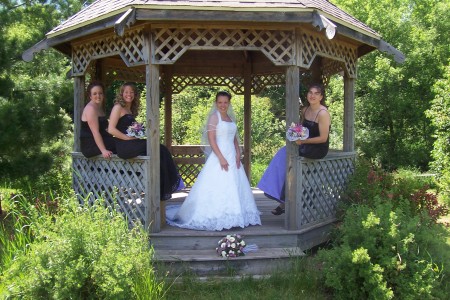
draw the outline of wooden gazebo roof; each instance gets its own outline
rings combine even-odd
[[[336,25],[336,35],[345,40],[349,40],[358,44],[358,57],[376,49],[394,55],[394,59],[399,62],[403,62],[404,58],[403,54],[381,39],[380,35],[368,26],[326,0],[307,0],[289,1],[273,0],[269,1],[257,0],[222,1],[186,0],[98,0],[63,22],[48,33],[46,38],[24,53],[24,60],[30,61],[34,52],[53,47],[68,55],[72,54],[70,42],[75,40],[113,27],[118,35],[123,35],[124,26],[135,25],[149,21],[169,22],[174,21],[204,21],[210,24],[216,22],[244,22],[248,24],[254,22],[264,22],[269,26],[279,24],[308,23],[317,28],[322,29],[326,26],[320,16],[322,15]]]

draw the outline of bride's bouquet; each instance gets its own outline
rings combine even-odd
[[[145,131],[145,126],[142,124],[137,122],[133,122],[128,128],[126,131],[127,132],[126,134],[127,136],[139,138],[139,139],[146,138]]]
[[[297,124],[293,122],[292,122],[290,126],[287,130],[286,134],[286,138],[290,141],[303,140],[307,139],[309,136],[309,132],[308,128],[301,125],[302,124]]]
[[[244,251],[244,247],[247,245],[240,235],[232,234],[234,235],[228,235],[218,241],[218,247],[216,247],[216,252],[217,252],[219,256],[221,256],[225,258],[232,257],[244,256],[245,255]]]

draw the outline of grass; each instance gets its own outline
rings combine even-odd
[[[330,295],[327,294],[321,283],[320,276],[320,271],[317,267],[314,259],[312,255],[299,258],[292,258],[292,268],[289,270],[281,270],[273,274],[269,277],[265,277],[257,279],[254,277],[241,277],[237,279],[227,278],[210,278],[205,280],[201,280],[193,275],[184,275],[179,283],[173,284],[167,292],[168,299],[194,299],[198,300],[221,299],[227,300],[244,299],[266,300],[277,299],[284,299],[288,300],[293,299],[330,299]]]

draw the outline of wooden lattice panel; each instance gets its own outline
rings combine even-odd
[[[322,61],[322,81],[324,86],[327,87],[329,83],[329,81],[332,75],[336,74],[345,70],[345,66],[343,62],[338,61],[330,59],[324,58]]]
[[[205,157],[199,145],[194,145],[190,146],[171,146],[171,152],[180,174],[184,182],[186,187],[192,187],[200,172],[205,162]]]
[[[308,69],[316,56],[319,55],[343,62],[346,70],[350,78],[356,78],[357,49],[353,46],[339,41],[330,40],[323,34],[319,35],[319,34],[307,31],[303,31],[299,40],[300,56],[299,66]]]
[[[299,218],[297,222],[299,228],[312,225],[328,219],[334,219],[338,201],[342,192],[345,187],[349,175],[353,173],[355,156],[354,154],[350,153],[346,155],[335,155],[331,154],[324,159],[316,160],[305,159],[301,158],[298,160],[300,173],[298,177],[297,194],[297,206]]]
[[[294,30],[243,29],[209,28],[160,28],[153,31],[155,39],[154,48],[152,52],[154,55],[154,64],[174,64],[188,49],[197,50],[212,50],[216,49],[227,50],[258,50],[265,54],[275,65],[292,65],[294,56]]]
[[[75,192],[79,198],[80,203],[87,203],[91,204],[98,199],[104,200],[109,206],[114,208],[123,213],[127,218],[130,225],[133,226],[139,224],[145,225],[147,220],[147,208],[149,204],[145,195],[149,194],[146,188],[145,184],[147,176],[147,171],[145,167],[147,158],[143,158],[128,160],[123,160],[116,157],[106,160],[99,156],[94,158],[87,159],[80,153],[72,153],[73,179],[73,187]]]
[[[232,77],[210,76],[174,76],[172,79],[172,90],[173,94],[177,94],[183,91],[186,87],[191,86],[225,86],[231,90],[236,94],[244,94],[244,81],[242,77]]]
[[[105,73],[105,79],[104,83],[107,87],[115,80],[128,82],[129,81],[136,82],[145,83],[145,71],[140,68],[130,68],[125,66],[123,67],[105,65],[104,69]]]
[[[119,55],[128,67],[146,64],[145,63],[146,61],[144,53],[144,38],[142,28],[137,28],[128,31],[121,37],[113,33],[101,36],[91,40],[73,44],[72,55],[72,71],[74,76],[83,75],[90,62],[95,59],[117,55]]]
[[[265,88],[269,86],[280,85],[284,85],[285,83],[285,73],[281,73],[283,74],[278,74],[258,75],[252,76],[252,89],[251,94],[259,94]]]

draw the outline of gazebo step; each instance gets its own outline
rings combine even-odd
[[[157,262],[157,268],[165,272],[169,272],[170,276],[177,276],[184,273],[194,274],[198,276],[214,276],[259,275],[269,274],[277,270],[283,269],[290,265],[290,258],[305,256],[303,252],[300,248],[294,247],[288,248],[261,248],[254,252],[249,252],[244,256],[232,258],[225,258],[218,256],[215,249],[201,250],[155,250],[155,258]]]
[[[164,235],[159,235],[151,234],[150,242],[155,250],[172,250],[176,251],[178,249],[199,251],[197,250],[209,250],[215,247],[220,239],[227,235],[227,233],[216,233],[201,235],[172,235],[168,234]],[[243,238],[247,244],[255,244],[261,248],[289,248],[298,246],[298,237],[296,233],[290,234],[242,234]]]

